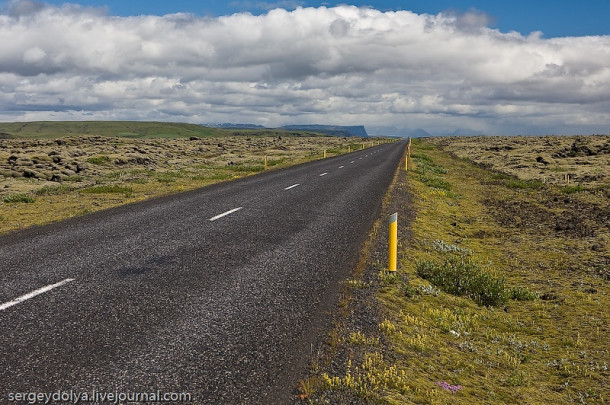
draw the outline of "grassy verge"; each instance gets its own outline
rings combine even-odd
[[[382,263],[369,261],[367,272],[379,274],[368,281],[365,276],[352,280],[348,286],[354,296],[363,296],[369,303],[351,303],[346,306],[376,306],[376,327],[367,327],[364,319],[351,319],[332,332],[326,350],[316,359],[311,377],[303,382],[302,401],[306,403],[423,403],[427,404],[510,403],[603,403],[610,398],[610,363],[608,359],[610,292],[608,266],[610,261],[608,224],[596,212],[609,212],[608,200],[597,194],[572,192],[568,194],[559,187],[518,180],[453,157],[430,144],[414,142],[413,169],[399,181],[413,194],[414,207],[404,207],[404,216],[411,210],[417,211],[409,233],[401,239],[399,273],[388,275]],[[368,295],[361,295],[362,290],[373,291]]]

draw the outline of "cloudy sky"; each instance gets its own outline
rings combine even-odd
[[[610,1],[523,1],[501,2],[456,0],[354,2],[350,5],[303,1],[176,1],[171,2],[82,0],[78,2],[17,0],[0,2],[0,121],[123,119],[173,121],[198,123],[237,122],[273,126],[309,123],[363,125],[373,134],[403,134],[420,127],[436,135],[456,131],[493,134],[610,133],[610,30],[606,20],[610,12]]]

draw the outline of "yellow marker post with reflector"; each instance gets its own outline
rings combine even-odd
[[[327,156],[326,150],[324,150],[323,153],[323,157],[326,158]]]
[[[388,267],[389,272],[395,272],[397,268],[397,213],[395,213],[390,216],[389,229],[389,244]]]
[[[268,169],[268,163],[267,156],[265,156],[264,159],[264,170],[267,171]]]

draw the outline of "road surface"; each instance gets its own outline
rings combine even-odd
[[[84,392],[91,393],[188,393],[194,403],[226,404],[287,403],[299,379],[307,369],[312,343],[329,327],[328,312],[336,305],[340,284],[354,269],[361,245],[380,210],[381,202],[404,151],[405,142],[397,142],[184,193],[109,210],[47,226],[34,228],[0,237],[0,400],[15,399],[18,393]]]

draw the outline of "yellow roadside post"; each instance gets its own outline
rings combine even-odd
[[[326,158],[327,156],[326,150],[324,150],[323,153],[323,157]]]
[[[264,170],[267,171],[268,169],[268,165],[267,156],[265,156],[264,159]]]
[[[362,150],[366,149],[365,148],[365,143],[362,143]]]
[[[351,153],[351,145],[348,145],[348,153]]]
[[[405,171],[408,171],[408,153],[405,157]]]
[[[389,272],[395,272],[397,268],[397,213],[395,213],[390,216],[389,231],[389,247],[388,264],[388,268]]]

